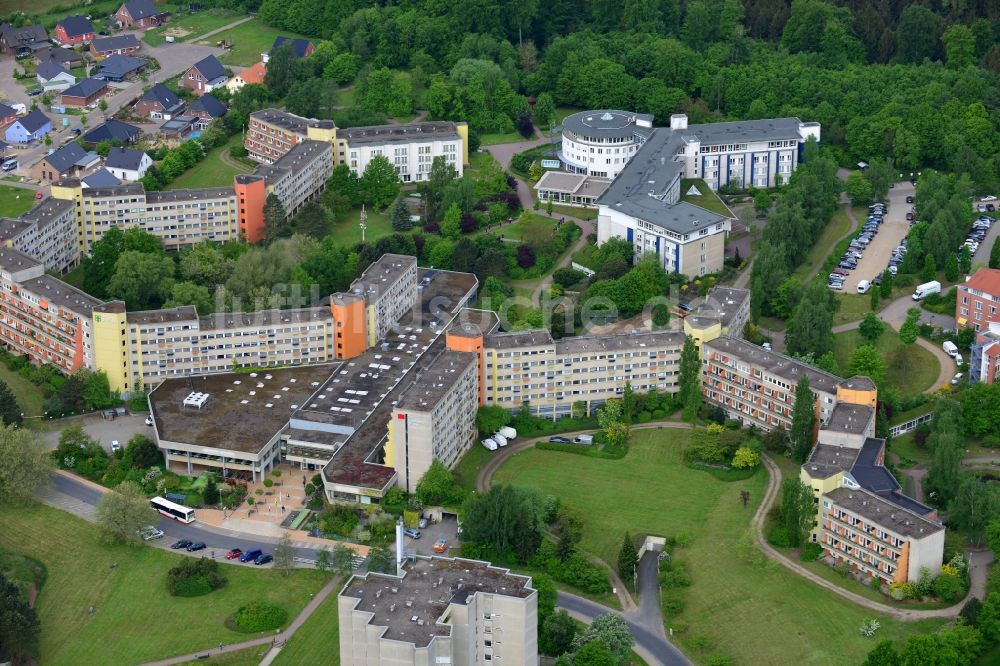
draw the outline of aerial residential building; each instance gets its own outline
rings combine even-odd
[[[81,107],[89,106],[97,104],[100,99],[107,94],[108,90],[107,83],[101,79],[91,78],[87,78],[61,92],[61,102],[64,106]]]
[[[135,35],[131,33],[126,33],[119,35],[94,39],[90,44],[90,51],[93,56],[98,59],[107,58],[116,55],[134,55],[140,48],[140,44]]]
[[[61,64],[51,61],[47,61],[38,66],[36,70],[36,78],[40,85],[47,91],[61,91],[75,84],[77,81],[76,77],[69,72]]]
[[[93,309],[100,301],[46,274],[43,264],[14,249],[0,249],[0,340],[12,354],[25,355],[34,362],[50,364],[67,374],[83,367],[93,367],[91,324]]]
[[[744,329],[749,321],[750,309],[750,290],[723,286],[715,286],[710,289],[703,301],[683,319],[685,335],[691,336],[699,346],[706,341],[721,337],[743,338]]]
[[[79,252],[77,240],[75,207],[72,202],[51,198],[45,198],[18,219],[8,218],[0,218],[0,245],[20,251],[32,259],[45,265],[48,269],[64,273],[75,267],[79,261]]]
[[[195,127],[199,130],[206,130],[212,121],[224,117],[228,111],[226,106],[210,93],[206,93],[193,102],[187,110],[187,115],[196,118]]]
[[[236,92],[244,86],[248,84],[263,84],[266,71],[266,66],[263,62],[259,62],[235,74],[226,84],[227,89],[232,93]]]
[[[411,561],[396,575],[373,573],[352,577],[338,595],[340,662],[346,664],[392,664],[396,666],[424,666],[432,664],[450,664],[456,666],[487,666],[491,664],[538,664],[537,613],[538,597],[530,579],[480,561],[420,556]]]
[[[13,108],[4,104],[0,103],[0,128],[14,122],[18,117],[17,111]]]
[[[617,110],[597,110],[574,113],[563,120],[559,158],[568,172],[606,179],[614,179],[653,131],[653,115]]]
[[[78,143],[70,142],[42,158],[36,164],[32,166],[29,173],[31,178],[44,182],[52,183],[61,179],[77,177],[99,164],[101,158],[97,153],[85,151]]]
[[[468,162],[467,147],[467,127],[464,123],[444,122],[426,122],[421,123],[340,129],[336,131],[337,163],[346,163],[354,173],[360,176],[373,158],[377,156],[385,156],[396,169],[402,182],[420,182],[428,179],[434,157],[443,157],[460,177],[463,173],[463,165]]]
[[[250,114],[244,144],[250,158],[265,164],[272,163],[288,152],[294,146],[302,141],[309,139],[333,142],[336,136],[336,128],[333,121],[304,118],[278,109],[264,109]]]
[[[115,12],[114,16],[122,27],[148,28],[157,26],[164,22],[169,14],[158,11],[152,0],[128,0]]]
[[[93,76],[93,78],[107,81],[120,82],[133,77],[141,72],[146,67],[147,61],[127,55],[113,55],[102,61],[97,72]]]
[[[304,39],[293,39],[283,36],[277,36],[274,41],[270,51],[261,53],[262,62],[266,64],[269,60],[270,53],[287,43],[291,45],[293,54],[298,58],[305,58],[310,56],[314,52],[315,48],[311,41]]]
[[[183,112],[184,105],[180,98],[162,83],[158,83],[142,95],[132,108],[136,115],[153,120],[169,120]]]
[[[958,287],[955,317],[958,327],[971,327],[977,332],[986,330],[992,322],[1000,322],[1000,269],[986,268],[981,268]]]
[[[121,181],[136,181],[142,178],[152,164],[152,159],[143,151],[117,147],[112,147],[105,161],[105,169]]]
[[[193,91],[199,96],[225,85],[228,78],[225,68],[214,55],[210,55],[191,66],[181,77],[179,85]]]
[[[728,417],[764,430],[782,427],[786,430],[790,429],[796,389],[799,380],[804,374],[808,376],[811,389],[817,399],[817,415],[821,422],[829,419],[837,400],[838,386],[843,379],[785,355],[765,349],[744,340],[730,337],[720,337],[702,342],[702,393],[707,401],[724,409]]]
[[[45,28],[39,24],[27,25],[16,28],[9,23],[2,23],[0,27],[0,53],[16,55],[23,55],[39,51],[50,46]]]
[[[112,174],[105,168],[100,168],[84,177],[79,181],[82,188],[108,188],[117,186],[122,184],[121,180]]]
[[[5,129],[4,137],[7,142],[14,143],[27,143],[33,141],[41,141],[45,135],[52,131],[52,122],[41,110],[36,108],[23,117],[18,118]]]
[[[81,138],[87,143],[96,145],[102,141],[117,141],[124,145],[130,144],[135,142],[141,134],[140,128],[118,120],[113,118],[110,118],[100,125],[83,134]]]
[[[985,329],[977,333],[975,341],[971,346],[969,364],[969,382],[974,383],[979,382],[996,383],[1000,377],[1000,322],[990,322]]]
[[[449,468],[453,467],[476,440],[477,430],[475,419],[479,404],[479,357],[475,353],[448,350],[440,353],[405,393],[395,407],[388,425],[389,430],[385,458],[386,465],[395,467],[398,475],[398,485],[408,493],[414,492],[417,484],[436,458]]]
[[[90,19],[84,16],[74,15],[63,19],[57,24],[53,34],[54,39],[62,44],[74,45],[79,44],[85,44],[94,39],[95,35],[95,31]]]
[[[33,52],[33,60],[39,65],[49,62],[55,62],[67,68],[82,66],[84,64],[82,54],[73,49],[58,48],[46,46]]]
[[[351,358],[374,346],[380,340],[384,339],[389,330],[418,302],[417,262],[415,258],[402,255],[385,254],[367,268],[352,284],[352,292],[333,295],[333,309],[336,333],[336,358]]]

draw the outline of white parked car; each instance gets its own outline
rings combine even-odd
[[[964,375],[964,373],[960,372],[955,375],[951,381],[952,386],[953,385],[957,385],[962,379]]]
[[[984,195],[981,200],[984,201],[996,201],[997,197],[994,195]]]
[[[164,537],[164,532],[155,527],[150,525],[142,528],[139,531],[139,535],[146,541]]]
[[[119,440],[112,440],[111,445],[111,450],[112,454],[113,454],[122,449],[122,447],[118,441]]]
[[[145,425],[150,426],[154,425],[154,421],[152,415],[148,415],[145,420]]]
[[[494,433],[491,437],[500,447],[505,447],[508,443],[506,438],[502,435],[498,433]]]
[[[498,446],[494,440],[487,438],[481,442],[484,448],[490,451],[494,451],[497,450]]]

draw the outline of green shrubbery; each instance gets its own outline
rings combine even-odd
[[[202,596],[225,586],[227,579],[219,573],[219,567],[218,562],[204,558],[195,559],[186,557],[179,566],[173,568],[168,571],[168,590],[172,596],[189,597]]]
[[[801,555],[801,560],[806,561],[816,561],[822,556],[823,552],[821,545],[817,543],[809,542],[803,547]]]
[[[533,557],[527,562],[531,568],[541,570],[547,573],[555,580],[592,594],[601,594],[609,592],[611,588],[607,572],[600,566],[591,562],[583,553],[575,553],[563,561],[558,556],[555,544],[549,541],[543,541]]]
[[[288,613],[284,608],[267,602],[259,601],[254,601],[240,608],[233,616],[233,621],[238,630],[251,633],[274,630],[284,625],[288,618]]]

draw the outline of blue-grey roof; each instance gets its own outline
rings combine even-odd
[[[130,142],[132,138],[141,133],[140,129],[127,123],[111,118],[101,125],[94,128],[82,136],[83,140],[90,143],[98,143],[105,140],[118,140],[122,142]]]
[[[109,187],[120,185],[122,181],[104,168],[101,168],[82,179],[82,183],[88,188]]]
[[[100,71],[94,76],[102,76],[109,75],[117,77],[123,77],[145,66],[146,61],[132,56],[117,54],[108,58],[100,63]]]
[[[36,108],[17,121],[28,133],[33,133],[52,121],[40,110]]]
[[[100,52],[133,48],[131,49],[139,48],[139,42],[133,33],[126,33],[125,34],[96,39],[92,41],[92,46],[95,51]]]
[[[0,26],[0,37],[3,37],[9,47],[25,46],[38,42],[45,42],[48,38],[45,28],[41,24],[36,24],[14,27],[9,23],[5,23]]]
[[[14,109],[0,102],[0,119],[7,118],[11,116],[16,114]]]
[[[110,150],[105,162],[105,166],[109,168],[115,168],[129,170],[139,170],[142,159],[146,154],[142,151],[124,148],[115,147]]]
[[[162,83],[158,83],[143,95],[141,99],[145,101],[154,101],[159,103],[164,110],[169,110],[180,106],[181,104],[179,97]]]
[[[93,78],[89,78],[83,80],[68,88],[62,92],[62,97],[77,97],[85,99],[93,95],[98,93],[102,90],[106,90],[107,86],[106,82],[102,80]]]
[[[49,61],[63,63],[79,63],[83,61],[82,55],[74,49],[52,48],[47,48],[36,51],[34,55],[36,59],[43,63]]]
[[[129,0],[123,4],[133,20],[138,20],[149,17],[158,15],[159,13],[151,0]]]
[[[95,31],[90,20],[86,16],[75,15],[63,19],[60,23],[68,37],[79,37]]]
[[[293,51],[297,57],[301,58],[306,56],[306,52],[310,43],[310,41],[306,39],[292,39],[282,36],[276,37],[271,50],[272,52],[286,42],[291,43]]]
[[[47,163],[56,171],[60,173],[66,172],[86,157],[87,153],[77,142],[71,142],[56,150],[44,158]]]
[[[68,70],[59,63],[54,61],[46,61],[37,67],[36,72],[36,76],[44,81],[48,81],[53,79],[61,74],[69,74]]]
[[[210,93],[206,93],[190,105],[189,111],[194,112],[202,111],[213,118],[218,118],[224,116],[227,112],[227,107]]]
[[[685,130],[678,130],[680,134],[697,136],[702,145],[710,145],[796,139],[800,138],[799,128],[802,123],[798,118],[787,117],[785,118],[741,121],[692,125]]]
[[[222,78],[226,78],[226,71],[224,67],[214,55],[210,55],[205,58],[197,62],[193,65],[207,81],[213,81]]]
[[[584,111],[567,116],[563,121],[562,127],[576,135],[597,138],[630,138],[637,133],[647,137],[653,129],[636,126],[636,120],[643,120],[652,124],[653,118],[652,114],[640,114],[628,111],[607,109]]]

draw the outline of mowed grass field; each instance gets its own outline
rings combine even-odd
[[[280,35],[294,39],[303,37],[297,34],[264,25],[257,17],[250,21],[211,36],[206,42],[197,42],[213,45],[222,40],[227,40],[232,44],[232,48],[219,59],[225,65],[250,66],[261,60],[261,53],[269,51],[276,37]]]
[[[298,630],[283,648],[272,663],[276,666],[298,666],[308,664],[322,664],[326,666],[336,666],[340,664],[339,652],[338,613],[337,587],[337,591],[331,593]]]
[[[3,215],[9,217],[17,217],[31,209],[35,203],[35,194],[34,190],[0,185],[0,211],[3,211]]]
[[[164,44],[167,33],[174,35],[177,42],[185,42],[196,38],[206,33],[239,20],[244,14],[224,9],[211,9],[192,13],[175,13],[166,25],[146,31],[142,36],[142,40],[152,46],[158,46]],[[176,31],[187,31],[186,35],[178,35]]]
[[[4,364],[0,363],[0,380],[7,384],[15,396],[22,413],[26,416],[39,416],[43,413],[42,409],[45,398],[41,388],[32,383],[17,373],[12,371]]]
[[[238,167],[234,167],[220,158],[222,154],[228,155],[231,147],[239,145],[242,140],[241,134],[236,134],[225,144],[211,150],[204,159],[165,187],[166,190],[172,190],[194,188],[225,187],[232,187],[234,175],[249,173],[253,172],[253,167],[241,164],[234,160]]]
[[[630,452],[621,460],[605,460],[563,453],[532,450],[516,455],[499,470],[493,481],[537,487],[583,512],[585,534],[581,546],[615,565],[623,531],[674,536],[685,532],[692,540],[688,547],[678,550],[676,556],[687,564],[693,583],[684,593],[686,608],[678,617],[667,620],[666,625],[675,629],[674,641],[698,663],[717,651],[730,656],[735,664],[785,664],[836,665],[861,663],[876,641],[862,637],[858,630],[865,621],[876,617],[882,625],[876,639],[905,640],[910,634],[931,632],[944,624],[939,619],[905,624],[862,609],[773,563],[760,563],[756,547],[740,545],[768,481],[763,470],[746,481],[726,483],[684,465],[681,454],[689,436],[683,429],[635,431]],[[751,505],[743,509],[739,499],[741,490],[750,491]]]
[[[156,547],[109,546],[101,544],[97,527],[67,513],[38,505],[24,508],[0,507],[0,548],[32,556],[47,565],[48,578],[37,601],[42,626],[40,663],[51,665],[64,664],[73,666],[142,663],[219,646],[220,641],[230,645],[254,636],[226,629],[225,619],[251,600],[264,600],[283,606],[293,619],[327,578],[315,570],[297,570],[285,578],[274,571],[235,565],[222,565],[228,586],[205,596],[193,598],[171,598],[166,589],[166,572],[184,557]]]
[[[886,364],[885,380],[887,384],[907,394],[918,393],[930,388],[939,376],[940,364],[932,353],[915,343],[911,345],[904,345],[896,332],[887,326],[885,331],[874,344],[879,349]],[[841,375],[847,376],[851,355],[856,347],[869,342],[855,329],[834,335],[834,353]]]

